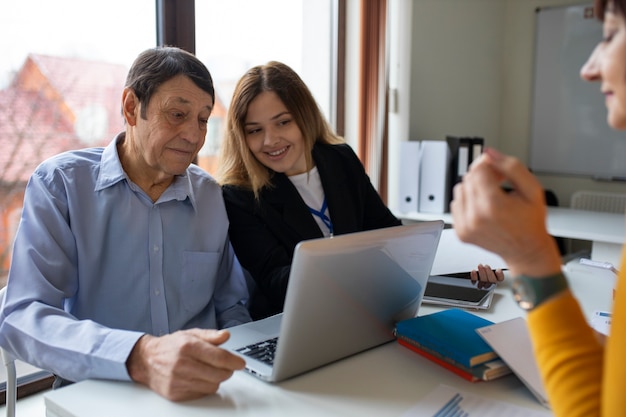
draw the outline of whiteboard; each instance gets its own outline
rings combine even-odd
[[[607,124],[607,112],[599,82],[585,82],[580,77],[580,69],[590,54],[602,37],[602,25],[593,15],[591,4],[585,5],[543,8],[537,9],[536,18],[534,77],[532,108],[531,147],[530,167],[534,172],[589,177],[605,180],[626,180],[626,132],[613,131]]]

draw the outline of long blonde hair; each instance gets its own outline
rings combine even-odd
[[[273,172],[258,161],[247,146],[244,126],[249,104],[260,93],[270,91],[275,92],[293,117],[303,136],[306,150],[305,156],[307,171],[313,167],[313,160],[311,152],[315,143],[331,144],[344,143],[343,139],[335,134],[329,126],[311,92],[296,72],[283,63],[271,61],[266,64],[251,68],[238,82],[235,88],[228,113],[226,131],[220,148],[220,159],[217,177],[222,185],[235,185],[252,190],[258,200],[261,188],[272,186],[271,181]]]

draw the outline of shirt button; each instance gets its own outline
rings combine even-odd
[[[160,294],[160,290],[156,289],[155,291],[154,289],[154,294],[157,296],[161,295]]]
[[[153,251],[156,252],[160,251],[159,250],[159,246],[155,245],[153,247]]]

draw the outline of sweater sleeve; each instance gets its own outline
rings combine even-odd
[[[558,417],[593,416],[599,415],[602,380],[603,349],[586,320],[572,292],[568,291],[528,313],[528,322],[537,362],[554,415]]]
[[[529,313],[528,322],[538,364],[555,416],[622,416],[626,407],[626,396],[623,391],[626,384],[626,357],[625,353],[626,341],[626,287],[626,250],[622,256],[621,271],[618,278],[614,301],[610,331],[605,347],[597,340],[573,294],[569,291],[546,303]]]

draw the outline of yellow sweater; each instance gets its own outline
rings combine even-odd
[[[545,303],[529,313],[528,322],[538,363],[555,417],[593,416],[616,417],[626,416],[626,249],[623,255],[615,296],[610,334],[604,348],[596,338],[573,295],[569,292]]]

